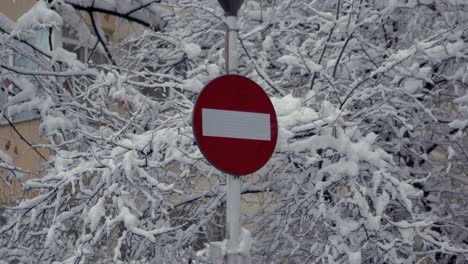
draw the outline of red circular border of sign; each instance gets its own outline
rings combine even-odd
[[[198,98],[195,105],[193,115],[193,131],[197,144],[205,158],[214,166],[221,171],[238,176],[242,176],[250,174],[258,170],[264,166],[272,156],[276,145],[278,133],[277,117],[273,106],[269,98],[262,88],[256,83],[248,78],[238,75],[224,75],[213,80],[205,86]],[[202,108],[270,114],[270,125],[271,141],[229,138],[202,136]]]

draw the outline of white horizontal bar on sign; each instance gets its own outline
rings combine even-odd
[[[228,138],[245,139],[271,141],[270,119],[270,115],[261,113],[245,112],[203,108],[202,111],[202,132],[203,136],[223,137]]]

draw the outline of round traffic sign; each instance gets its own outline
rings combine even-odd
[[[226,173],[239,176],[251,174],[265,165],[273,153],[277,140],[278,130],[276,114],[270,99],[260,86],[253,81],[245,77],[237,75],[224,75],[208,83],[200,94],[194,108],[193,119],[193,130],[197,144],[205,157],[213,166]]]

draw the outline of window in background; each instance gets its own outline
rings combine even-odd
[[[10,86],[10,82],[9,81],[5,76],[1,75],[0,76],[0,111],[3,111],[3,107],[5,106],[7,99],[8,94],[8,90]],[[9,65],[13,65],[13,58],[12,51],[8,49],[4,49],[0,51],[0,56],[1,64]]]
[[[81,62],[99,65],[104,64],[108,62],[107,56],[98,51],[98,49],[94,47],[96,43],[80,43],[77,35],[75,31],[71,30],[67,27],[62,27],[62,40],[64,49],[74,53],[77,55],[77,59],[81,61]],[[106,35],[106,42],[109,38],[109,35]]]
[[[39,67],[36,63],[29,58],[28,55],[35,56],[35,50],[30,46],[24,43],[18,43],[17,48],[22,51],[21,53],[10,51],[5,52],[5,55],[2,55],[2,63],[25,69],[34,70],[38,69]],[[11,83],[11,82],[6,75],[5,77],[1,78],[0,89],[0,106],[5,106],[9,94],[16,94],[21,91]],[[45,50],[49,49],[48,39],[49,33],[47,29],[40,29],[36,31],[36,37],[34,43],[37,47]],[[30,120],[34,119],[39,118],[39,112],[35,111],[27,111],[16,114],[10,117],[10,121],[14,122],[18,122]],[[37,81],[29,79],[33,84]]]

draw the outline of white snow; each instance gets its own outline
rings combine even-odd
[[[378,231],[381,226],[380,224],[381,218],[380,216],[368,216],[370,217],[366,217],[365,227],[369,230],[373,230]]]
[[[361,264],[362,262],[361,255],[361,251],[357,251],[353,252],[352,251],[348,251],[347,253],[348,255],[348,259],[350,264]]]
[[[209,76],[214,77],[219,76],[221,71],[219,66],[215,64],[208,64],[206,67],[207,73],[208,71]]]
[[[52,225],[48,230],[47,232],[46,239],[44,245],[45,248],[51,248],[53,244],[55,241],[55,230],[57,226],[56,225]]]
[[[457,58],[462,57],[464,57],[463,51],[466,50],[466,43],[463,42],[465,41],[459,40],[457,41],[452,43],[448,43],[446,46],[446,50],[449,56],[452,56]]]
[[[412,94],[422,87],[423,80],[412,78],[406,78],[404,82],[403,89],[410,94]]]
[[[54,49],[52,52],[53,56],[51,62],[53,64],[57,61],[65,62],[68,65],[73,69],[79,69],[83,70],[86,69],[85,65],[77,59],[77,55],[75,53],[71,52],[59,47],[59,48]]]
[[[320,72],[322,70],[322,66],[316,63],[309,59],[305,59],[305,62],[308,69],[312,72]]]
[[[38,1],[30,10],[25,13],[18,19],[12,34],[17,34],[22,31],[35,30],[35,29],[53,27],[58,27],[62,25],[63,21],[60,15],[54,11],[48,8],[44,1]]]
[[[456,153],[455,153],[454,149],[450,146],[448,148],[448,155],[447,159],[450,160],[454,157]]]
[[[455,129],[462,129],[468,126],[468,120],[463,120],[457,119],[453,121],[448,124],[449,127]]]
[[[410,228],[398,228],[399,231],[402,236],[403,240],[410,245],[414,243],[414,230]]]
[[[119,197],[118,203],[120,212],[118,216],[114,219],[106,223],[109,225],[111,225],[118,221],[122,221],[125,227],[128,231],[143,237],[154,243],[156,242],[155,236],[160,234],[173,230],[173,228],[163,227],[156,228],[152,230],[145,230],[138,227],[140,222],[136,216],[132,213],[128,207],[121,205],[125,202]]]
[[[134,182],[133,178],[134,174],[134,172],[138,166],[138,158],[136,152],[133,150],[131,150],[126,152],[123,159],[122,164],[125,174],[126,178],[132,183]]]
[[[339,162],[335,163],[323,168],[322,171],[324,173],[328,173],[331,175],[335,175],[344,176],[349,175],[347,176],[353,177],[357,176],[359,172],[359,167],[357,163],[353,161],[348,161],[340,160]]]
[[[92,207],[90,209],[87,216],[88,222],[90,223],[90,227],[91,231],[95,231],[97,226],[100,222],[100,221],[105,215],[105,211],[103,198],[100,198],[96,204]]]
[[[196,78],[193,78],[185,80],[181,86],[182,89],[189,91],[198,93],[199,92],[203,89],[204,86],[202,82]]]
[[[156,186],[159,190],[164,191],[170,191],[174,189],[174,184],[170,184],[158,183]]]
[[[285,96],[281,98],[270,98],[275,109],[277,116],[285,116],[289,115],[294,112],[300,110],[301,104],[301,100],[302,99],[293,97],[294,96],[290,94]]]
[[[243,256],[248,256],[250,255],[250,251],[252,244],[252,237],[250,231],[244,228],[242,228],[240,236],[240,241],[238,251],[238,253],[242,255]]]
[[[198,57],[201,53],[201,47],[198,45],[194,43],[191,43],[184,45],[183,49],[188,59],[194,59]]]
[[[456,97],[453,101],[458,104],[462,104],[463,103],[468,104],[468,94],[467,92],[464,96],[457,98]],[[468,74],[468,71],[467,72]]]
[[[37,91],[37,90],[36,86],[31,83],[28,79],[24,78],[17,78],[14,83],[20,88],[21,92],[20,92],[11,98],[10,98],[8,103],[9,105],[13,105],[22,102],[28,101],[32,99],[35,95]]]
[[[353,221],[349,219],[344,220],[342,219],[336,219],[337,221],[337,225],[339,229],[341,235],[345,237],[349,236],[351,233],[359,229],[361,225],[359,222]]]
[[[230,250],[229,253],[236,254],[246,257],[245,259],[249,259],[250,255],[250,251],[252,246],[253,240],[250,231],[242,227],[240,234],[238,248]],[[228,254],[228,240],[222,240],[224,241],[211,242],[211,247],[207,245],[205,248],[197,252],[196,251],[196,256],[201,259],[207,259],[207,256],[211,255],[211,249],[214,247],[220,251],[218,257],[222,258]]]
[[[301,58],[297,56],[293,55],[284,55],[277,59],[278,62],[288,65],[288,67],[285,72],[285,75],[289,75],[293,67],[298,67],[302,69],[305,74],[306,71],[310,71],[312,73],[316,72],[320,72],[322,70],[322,66],[321,66],[317,64],[312,60],[307,58]],[[333,61],[331,60],[330,60],[327,65],[330,64],[330,65],[334,65]]]
[[[31,211],[31,215],[30,228],[33,228],[36,223],[37,212],[36,208],[33,208]]]
[[[113,259],[115,263],[118,263],[118,261],[121,257],[121,247],[123,242],[126,237],[127,231],[123,231],[123,232],[120,238],[118,239],[116,247],[114,249],[114,254]]]
[[[12,158],[0,149],[0,161],[2,161],[7,164],[9,165],[13,164]]]
[[[390,197],[386,191],[382,191],[384,192],[379,196],[378,196],[377,200],[374,200],[376,213],[377,216],[382,216],[382,215],[390,200]]]
[[[69,130],[74,128],[74,127],[73,123],[69,120],[63,117],[54,117],[48,116],[43,119],[43,121],[41,125],[40,124],[39,130],[47,134],[49,134],[56,130]]]
[[[284,55],[276,60],[278,61],[278,62],[290,65],[296,66],[300,66],[302,63],[301,59],[295,56],[291,55]]]
[[[274,44],[273,45],[273,40],[271,36],[269,34],[268,37],[267,35],[262,43],[262,46],[263,50],[267,52],[268,51],[272,48]]]
[[[130,212],[129,208],[125,207],[122,207],[120,210],[119,218],[122,219],[122,220],[124,224],[127,229],[132,230],[138,226],[138,218]]]

